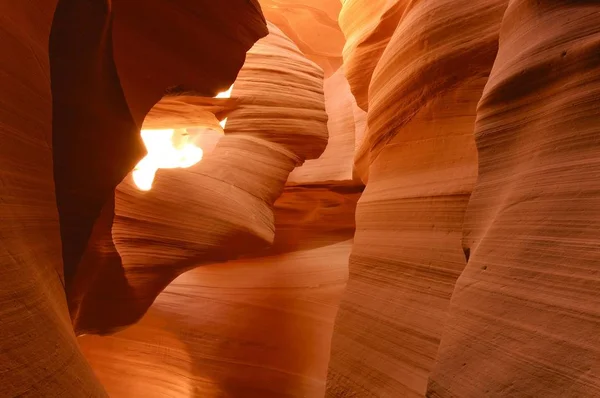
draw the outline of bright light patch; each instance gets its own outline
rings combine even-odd
[[[231,97],[231,93],[233,88],[233,83],[228,90],[220,93],[214,98],[229,98]],[[219,122],[220,125],[222,129],[226,129],[225,128],[227,122],[227,118],[224,118],[223,120]]]
[[[141,135],[147,149],[148,153],[136,166],[132,174],[134,182],[139,189],[146,191],[150,190],[156,173],[158,169],[186,168],[195,164],[201,160],[203,156],[203,150],[190,142],[190,138],[185,129],[168,129],[166,130],[142,130]]]
[[[229,98],[231,97],[231,93],[233,88],[233,83],[228,90],[219,93],[214,97],[217,98]]]
[[[192,143],[186,129],[165,129],[161,130],[141,130],[142,139],[146,147],[148,154],[137,164],[132,173],[133,180],[135,184],[140,190],[147,191],[151,190],[156,173],[160,169],[187,168],[199,162],[203,156],[203,150]],[[214,98],[230,98],[233,87],[233,85],[226,91],[221,92]],[[227,121],[227,117],[218,123],[224,129]]]

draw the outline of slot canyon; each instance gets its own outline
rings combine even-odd
[[[207,398],[425,398],[600,398],[600,0],[0,0],[0,398],[26,397]]]

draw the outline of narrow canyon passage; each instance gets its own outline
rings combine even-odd
[[[443,397],[594,398],[600,396],[600,193],[600,2],[593,0],[151,0],[59,0],[20,2],[0,0],[0,199],[0,397],[253,397],[364,398]]]

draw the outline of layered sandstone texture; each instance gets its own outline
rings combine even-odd
[[[600,3],[590,0],[229,0],[146,0],[143,7],[127,0],[52,0],[44,2],[10,2],[0,6],[0,47],[7,53],[0,65],[0,396],[121,397],[586,397],[600,397],[600,279],[598,275],[600,138]],[[188,168],[159,169],[150,190],[137,187],[132,171],[146,152],[139,130],[175,129],[204,150],[204,159]],[[230,98],[213,98],[233,85]]]
[[[368,94],[371,78],[376,66],[400,20],[406,8],[410,2],[406,0],[342,0],[342,7],[338,19],[339,25],[346,39],[343,49],[343,67],[352,91],[357,103],[364,111],[368,111]]]
[[[131,114],[118,78],[112,50],[112,20],[121,1],[94,1],[82,2],[62,0],[39,2],[8,2],[0,7],[0,45],[7,55],[0,62],[0,142],[0,220],[0,374],[0,396],[91,396],[98,397],[107,395],[79,350],[69,316],[64,286],[75,268],[77,253],[106,197],[143,153],[135,118]],[[241,38],[231,34],[214,36],[225,60],[222,69],[212,68],[199,80],[195,89],[210,94],[231,84],[252,41],[265,34],[264,20],[255,5],[240,1],[238,11],[226,10],[230,18],[240,25],[254,12],[255,18],[248,21],[248,34]],[[179,18],[179,25],[193,30],[199,20],[190,20],[188,16]],[[134,48],[127,56],[136,58],[135,39],[125,33],[124,41]],[[164,78],[177,85],[181,79],[174,73]],[[156,2],[156,13],[165,8],[165,2]],[[203,52],[201,39],[194,47],[199,54]],[[136,26],[141,30],[146,20],[136,19]],[[149,52],[149,56],[161,59],[162,55]],[[211,19],[211,14],[204,12],[202,18]],[[127,76],[120,75],[120,82],[127,82]],[[157,87],[158,92],[167,87]]]
[[[475,133],[479,157],[479,177],[465,217],[463,245],[472,252],[467,266],[457,282],[435,369],[430,379],[428,397],[596,397],[600,395],[600,311],[599,236],[600,108],[600,5],[596,2],[511,0],[502,23],[499,52],[479,105]]]
[[[129,174],[117,188],[114,203],[104,208],[83,258],[82,269],[70,294],[71,312],[77,333],[107,333],[136,322],[165,287],[181,273],[200,265],[226,261],[268,247],[273,243],[275,230],[272,205],[281,193],[290,172],[305,160],[318,157],[326,147],[328,135],[323,90],[323,74],[318,66],[306,58],[290,40],[274,25],[269,24],[270,34],[250,49],[246,61],[235,82],[232,94],[233,107],[228,116],[225,134],[203,160],[189,168],[159,170],[151,190],[146,192],[139,190]],[[191,119],[190,128],[197,119]]]
[[[348,84],[340,72],[324,81],[322,72],[275,26],[269,23],[270,35],[249,50],[246,62],[234,84],[225,134],[197,165],[188,169],[160,171],[150,192],[139,192],[128,176],[118,188],[112,236],[130,286],[151,287],[146,307],[163,288],[145,316],[135,325],[110,337],[82,336],[79,341],[88,360],[111,396],[197,396],[316,397],[324,395],[334,319],[347,277],[348,262],[354,231],[354,212],[363,187],[352,176],[355,133],[364,129],[364,119],[353,101]],[[149,112],[145,122],[159,123],[162,117],[183,122],[182,112],[172,112],[179,100],[192,107],[189,98],[167,97]],[[191,268],[165,287],[172,276]],[[107,292],[94,296],[96,301],[106,300]],[[162,282],[157,288],[147,282],[151,278]],[[105,307],[114,313],[123,310],[115,305]],[[285,160],[296,153],[293,164]],[[164,373],[156,374],[157,367],[165,369]],[[205,105],[214,101],[197,99]],[[117,296],[113,302],[124,303]]]
[[[273,246],[264,252],[222,264],[207,264],[181,275],[160,294],[146,315],[135,325],[110,337],[84,336],[79,339],[83,352],[110,395],[116,397],[142,396],[155,397],[318,397],[324,394],[333,322],[347,276],[347,266],[354,230],[353,216],[360,189],[331,186],[311,187],[286,187],[274,206],[276,234]]]
[[[350,277],[335,326],[328,383],[328,396],[385,396],[422,397],[425,393],[428,377],[433,367],[454,284],[467,262],[461,245],[463,217],[477,176],[477,156],[473,134],[477,105],[496,53],[499,25],[505,5],[502,1],[461,2],[436,0],[415,2],[409,5],[402,2],[388,3],[388,11],[379,16],[380,8],[361,13],[351,13],[356,6],[365,9],[376,6],[346,2],[342,14],[349,38],[344,55],[350,65],[347,74],[358,100],[368,94],[367,131],[357,151],[357,173],[367,184],[356,211],[356,233],[350,263]],[[362,61],[369,54],[379,57],[376,66]]]
[[[328,130],[328,142],[324,152],[318,159],[308,160],[301,167],[297,167],[289,176],[288,184],[305,184],[329,182],[333,184],[340,184],[363,185],[354,170],[354,155],[356,147],[364,136],[366,124],[366,113],[358,107],[350,91],[350,87],[343,73],[343,69],[341,68],[324,81],[324,94],[326,111],[328,116],[327,126]]]

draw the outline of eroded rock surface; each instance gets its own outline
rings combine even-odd
[[[387,31],[388,39],[381,37],[387,30],[375,26],[378,40],[369,50],[366,41],[354,49],[357,59],[387,43],[371,76],[364,70],[366,80],[370,79],[366,135],[357,152],[357,172],[367,185],[356,212],[357,229],[350,262],[350,275],[334,331],[327,394],[332,397],[346,396],[377,397],[383,396],[422,397],[425,393],[428,377],[433,367],[454,284],[466,263],[461,241],[463,218],[477,175],[477,157],[473,133],[477,105],[495,56],[500,21],[506,4],[502,1],[461,2],[436,0],[415,2],[406,7],[397,25]],[[401,1],[388,7],[405,7]],[[360,77],[360,68],[350,71]],[[461,63],[468,64],[468,68],[458,68]]]
[[[258,42],[248,53],[246,62],[239,74],[231,94],[237,106],[229,115],[225,135],[201,162],[188,169],[160,170],[150,192],[139,191],[129,175],[117,188],[114,210],[107,206],[105,215],[95,227],[94,236],[84,258],[85,273],[81,273],[72,295],[71,310],[77,333],[105,333],[133,323],[139,319],[162,290],[179,274],[199,265],[234,259],[241,255],[268,247],[274,240],[273,203],[281,193],[290,172],[305,159],[318,157],[326,147],[328,134],[323,92],[323,74],[319,67],[300,53],[298,48],[278,29],[270,23],[271,34]]]
[[[4,2],[0,7],[0,45],[6,54],[0,62],[0,219],[0,335],[0,396],[21,396],[102,397],[106,394],[79,350],[69,315],[65,293],[65,280],[71,280],[79,251],[107,194],[127,172],[127,165],[133,166],[142,152],[136,144],[135,125],[117,78],[111,46],[111,9],[108,1],[82,1],[59,0],[39,2]],[[216,75],[211,84],[227,86],[227,76]]]
[[[344,36],[340,30],[337,20],[341,5],[339,0],[259,0],[266,19],[282,30],[299,48],[307,57],[319,65],[323,70],[327,78],[336,72],[342,65],[341,51],[345,42]]]
[[[347,266],[354,230],[353,216],[360,189],[331,186],[309,187],[287,187],[274,205],[276,235],[274,245],[269,250],[251,258],[244,258],[221,264],[204,265],[181,275],[160,294],[146,315],[135,325],[110,337],[84,336],[79,339],[82,349],[111,396],[124,396],[140,395],[152,397],[168,395],[174,397],[202,396],[207,397],[237,396],[258,397],[319,397],[324,393],[333,322],[347,277]]]
[[[590,0],[370,0],[317,1],[281,0],[183,1],[148,0],[143,7],[126,0],[58,1],[0,5],[0,46],[8,55],[0,64],[0,396],[299,397],[600,397],[597,203],[600,132],[600,5]],[[204,160],[187,169],[159,169],[150,191],[141,191],[129,172],[144,154],[139,129],[185,128],[204,152]],[[231,99],[211,98],[235,81]]]
[[[598,225],[598,178],[600,142],[600,71],[599,67],[600,7],[596,2],[548,1],[534,2],[515,0],[510,2],[502,24],[499,52],[479,106],[475,134],[479,156],[479,178],[468,208],[464,228],[464,244],[471,252],[469,263],[457,282],[435,370],[430,379],[428,396],[435,397],[594,397],[600,395],[600,349],[598,335],[600,328]]]
[[[366,113],[358,107],[349,89],[348,83],[343,74],[341,67],[335,74],[325,80],[324,85],[325,104],[328,117],[328,129],[329,137],[326,149],[318,159],[306,161],[302,166],[295,169],[289,176],[288,183],[293,184],[305,184],[337,181],[341,183],[356,180],[357,185],[362,185],[359,179],[355,177],[354,168],[354,157],[355,149],[363,136],[365,131]]]

